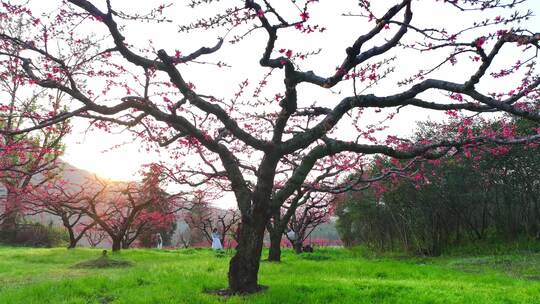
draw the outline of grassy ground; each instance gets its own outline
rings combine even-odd
[[[113,257],[133,262],[134,267],[113,269],[78,269],[72,267],[79,262],[99,257],[101,251],[88,249],[67,250],[62,248],[50,249],[37,249],[0,247],[0,304],[15,303],[173,303],[514,303],[540,303],[540,254],[528,252],[473,257],[467,256],[426,259],[412,258],[364,258],[359,252],[340,249],[320,249],[315,254],[297,256],[286,250],[281,264],[262,262],[260,276],[260,283],[271,287],[264,292],[253,296],[224,298],[203,293],[206,288],[214,289],[226,287],[226,272],[230,253],[218,255],[208,250],[187,249],[178,251],[136,250],[125,251]]]

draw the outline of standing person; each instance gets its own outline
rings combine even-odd
[[[296,233],[291,229],[289,229],[286,234],[287,237],[290,241],[292,244],[297,238]]]
[[[220,239],[220,238],[217,227],[216,229],[215,227],[212,232],[212,249],[215,250],[222,250],[223,248]]]
[[[157,241],[157,249],[162,249],[163,241],[162,237],[160,233],[157,233],[156,237]]]
[[[302,240],[299,239],[299,237],[294,230],[291,229],[290,228],[286,234],[286,235],[290,242],[296,253],[301,253],[302,251]]]

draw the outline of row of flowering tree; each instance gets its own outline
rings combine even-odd
[[[193,187],[215,186],[234,193],[241,216],[241,226],[236,253],[231,260],[228,274],[229,290],[233,293],[252,293],[259,290],[258,273],[265,229],[271,218],[303,188],[328,188],[349,171],[355,171],[366,165],[370,156],[379,154],[398,159],[434,159],[473,145],[491,146],[526,143],[539,140],[538,134],[516,137],[499,130],[479,136],[463,132],[453,136],[442,134],[413,141],[400,138],[396,127],[405,112],[419,116],[431,111],[464,119],[469,115],[490,115],[501,112],[539,122],[538,106],[540,78],[534,68],[540,35],[520,26],[533,15],[526,0],[458,0],[441,2],[402,0],[380,2],[362,1],[287,1],[247,0],[233,3],[218,1],[186,1],[197,13],[177,15],[182,9],[159,2],[146,12],[122,1],[67,0],[47,3],[48,8],[56,6],[56,10],[42,14],[36,1],[3,1],[3,20],[23,19],[36,25],[30,35],[17,36],[3,30],[0,34],[1,56],[20,59],[24,83],[51,92],[62,92],[73,100],[71,107],[42,120],[35,126],[8,131],[3,134],[22,134],[51,126],[73,117],[87,118],[94,126],[109,130],[125,126],[139,139],[170,153],[171,165],[177,172],[176,180]],[[208,47],[193,46],[196,42],[208,39],[208,35],[216,35],[219,40]],[[339,168],[341,173],[318,179],[327,167]],[[140,30],[139,21],[152,29],[147,37],[132,32]],[[435,8],[445,10],[446,18],[431,18]],[[344,28],[337,25],[340,13],[349,23]],[[335,16],[328,16],[334,6],[344,10]],[[21,50],[15,55],[6,51],[6,47]],[[227,92],[235,83],[239,83],[237,92]],[[503,61],[505,53],[514,58],[513,62]],[[460,19],[459,24],[448,25],[452,18]]]
[[[144,178],[142,182],[118,182],[108,181],[97,178],[90,179],[81,184],[56,179],[32,189],[22,196],[26,215],[46,213],[58,217],[69,234],[69,248],[74,248],[84,236],[94,246],[101,242],[105,233],[112,244],[112,251],[129,248],[135,241],[139,241],[142,236],[148,235],[152,236],[163,230],[167,231],[171,229],[176,219],[178,211],[183,208],[183,201],[176,196],[171,196],[163,190],[162,178],[156,166],[151,166],[143,173]]]

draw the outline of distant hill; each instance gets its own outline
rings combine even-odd
[[[96,178],[96,174],[76,167],[69,163],[62,160],[60,160],[58,165],[62,168],[62,172],[61,172],[59,177],[73,184],[83,184]],[[6,192],[5,188],[0,184],[0,198],[3,198],[5,196]],[[42,180],[42,175],[37,175],[34,179],[36,182]],[[110,181],[109,179],[103,178],[102,179]]]
[[[80,184],[92,179],[94,179],[95,175],[94,173],[81,169],[78,168],[66,162],[62,161],[61,162],[61,166],[63,167],[62,178],[75,184]]]
[[[81,184],[86,181],[94,179],[95,174],[85,170],[80,169],[64,161],[60,160],[59,164],[63,169],[61,176],[64,179],[72,183],[77,184]],[[0,183],[0,200],[5,199],[7,192],[4,186]],[[32,179],[37,182],[43,179],[42,175],[37,175]]]

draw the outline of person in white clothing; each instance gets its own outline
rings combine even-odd
[[[212,232],[212,249],[215,250],[222,250],[223,248],[220,239],[220,238],[217,227],[216,229],[215,227]]]
[[[162,249],[163,241],[162,237],[160,233],[157,233],[156,237],[157,245],[157,249]]]
[[[287,237],[291,242],[295,241],[297,237],[295,232],[291,229],[289,229],[287,233],[286,232]]]

